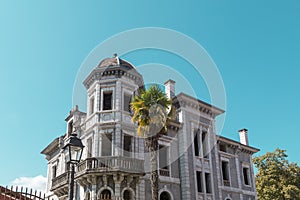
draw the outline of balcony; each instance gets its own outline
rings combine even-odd
[[[95,124],[100,123],[108,123],[115,122],[117,114],[117,112],[113,110],[104,110],[106,111],[96,112],[90,116],[88,116],[86,122],[85,121],[86,127],[86,129],[88,129],[95,125]]]
[[[108,110],[106,111],[102,111],[97,115],[99,115],[98,118],[99,122],[101,123],[114,122],[116,119],[116,112],[112,110]]]
[[[170,171],[167,169],[159,169],[159,175],[161,176],[170,177]]]
[[[123,157],[98,157],[96,158],[88,158],[80,163],[78,165],[78,170],[76,176],[80,176],[86,173],[90,173],[109,172],[123,172],[139,174],[143,174],[144,172],[144,161],[139,159]]]
[[[230,187],[230,181],[228,180],[223,180],[223,185],[229,187]]]
[[[52,179],[52,183],[51,190],[52,191],[58,188],[68,184],[69,180],[69,173],[67,172],[64,173]]]

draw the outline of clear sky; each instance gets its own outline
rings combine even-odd
[[[0,105],[1,144],[0,149],[0,185],[10,185],[16,178],[27,177],[46,176],[47,163],[40,151],[57,137],[64,134],[66,126],[64,120],[72,106],[73,85],[80,66],[89,53],[100,43],[111,36],[130,29],[146,27],[158,27],[169,28],[185,34],[194,39],[206,49],[216,64],[223,79],[227,97],[226,120],[222,135],[238,140],[237,130],[244,127],[249,129],[250,144],[261,149],[260,155],[279,147],[287,150],[291,161],[300,163],[299,151],[300,73],[300,4],[298,0],[279,1],[269,0],[261,1],[257,0],[245,1],[236,0],[216,1],[195,0],[191,1],[143,1],[139,0],[121,1],[84,1],[80,3],[72,1],[24,1],[2,0],[0,4],[0,87],[1,94]],[[124,56],[135,66],[152,62],[162,63],[170,66],[178,64],[166,53],[148,50]],[[204,101],[208,99],[205,90],[200,83]],[[196,81],[191,81],[195,88],[200,84]],[[116,46],[112,56],[120,47]]]

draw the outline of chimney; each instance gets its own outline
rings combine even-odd
[[[165,92],[168,98],[173,98],[175,95],[175,81],[170,79],[164,83],[165,88]]]
[[[238,131],[239,133],[240,139],[240,143],[248,146],[249,145],[248,138],[248,130],[244,128],[245,129],[242,129]]]

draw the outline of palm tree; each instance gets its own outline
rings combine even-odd
[[[161,135],[167,133],[167,126],[168,122],[173,116],[173,110],[171,107],[172,101],[166,95],[159,87],[158,85],[152,85],[146,90],[142,90],[139,95],[135,96],[131,104],[131,107],[133,111],[132,121],[138,123],[138,127],[137,132],[139,136],[144,138],[145,144],[151,156],[150,160],[151,166],[150,165],[151,174],[150,179],[151,183],[152,199],[154,200],[158,200],[158,182],[159,180],[158,175],[157,152],[159,148],[158,145],[158,140]]]

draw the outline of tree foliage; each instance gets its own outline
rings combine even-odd
[[[300,167],[295,163],[290,163],[287,159],[288,155],[286,154],[286,150],[277,149],[273,152],[268,152],[264,155],[254,158],[254,164],[258,170],[256,177],[256,186],[258,197],[258,199],[263,200],[300,200]]]
[[[135,96],[131,104],[131,106],[133,113],[132,121],[138,123],[138,128],[137,132],[139,136],[143,136],[147,148],[151,155],[150,163],[151,173],[150,177],[151,185],[152,200],[158,200],[158,183],[159,181],[157,168],[158,168],[157,158],[158,144],[158,140],[161,135],[167,132],[167,127],[168,121],[172,119],[172,113],[174,113],[171,108],[172,102],[160,88],[156,85],[152,85],[146,90],[140,91],[140,94]]]

